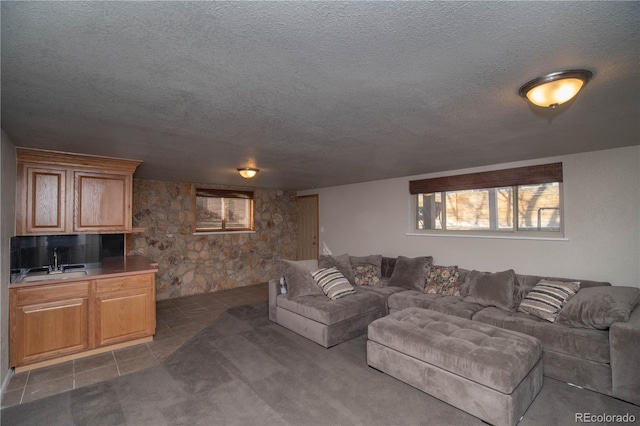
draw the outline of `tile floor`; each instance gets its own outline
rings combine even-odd
[[[31,401],[69,390],[78,388],[132,372],[158,364],[204,327],[208,325],[230,307],[268,301],[267,283],[217,292],[160,301],[157,304],[157,322],[156,333],[152,342],[130,347],[31,371],[15,374],[11,379],[2,400],[1,406],[6,407]]]

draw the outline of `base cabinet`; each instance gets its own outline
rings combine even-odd
[[[81,282],[72,284],[41,288],[19,289],[11,294],[11,313],[10,354],[12,366],[32,363],[83,351],[89,349],[88,322],[88,312],[89,282]]]
[[[146,273],[137,275],[81,281],[65,284],[52,284],[23,288],[10,288],[10,367],[17,367],[58,358],[128,341],[151,336],[155,333],[155,273]]]
[[[97,285],[95,301],[95,340],[97,346],[109,345],[153,334],[155,329],[155,304],[153,275],[140,275],[117,279],[111,279],[97,280]]]

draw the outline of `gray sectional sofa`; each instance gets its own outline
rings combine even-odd
[[[355,257],[344,255],[336,257],[321,256],[320,260],[284,263],[283,273],[287,293],[283,294],[280,280],[270,280],[269,285],[269,316],[271,320],[327,348],[367,332],[369,323],[390,313],[414,307],[436,311],[522,333],[539,339],[543,349],[544,375],[640,405],[640,288],[611,286],[611,283],[517,274],[513,270],[494,274],[457,268],[459,295],[426,294],[424,287],[424,275],[419,275],[421,265],[431,264],[431,257],[409,259],[377,256]],[[543,279],[565,282],[580,281],[580,290],[563,307],[554,323],[517,309],[527,294]],[[378,264],[380,279],[373,285],[354,285],[355,292],[332,301],[315,287],[309,272],[316,268],[334,266],[343,272],[350,282],[354,282],[352,264]]]

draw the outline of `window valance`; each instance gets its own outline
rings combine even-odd
[[[196,196],[201,197],[209,197],[230,198],[253,199],[253,191],[232,190],[218,189],[196,188]]]
[[[491,188],[524,185],[539,184],[563,181],[562,162],[556,163],[499,170],[458,175],[427,179],[415,180],[409,182],[409,189],[411,194],[426,194],[436,192]]]

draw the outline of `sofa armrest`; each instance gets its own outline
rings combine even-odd
[[[268,290],[269,312],[269,319],[272,321],[277,323],[276,312],[276,308],[277,304],[276,299],[280,292],[280,287],[279,278],[269,280],[268,285]]]
[[[612,374],[612,393],[614,397],[630,402],[640,406],[640,374],[636,374],[640,371],[640,305],[638,305],[631,314],[630,318],[628,322],[619,322],[612,324],[609,331],[611,364]]]

